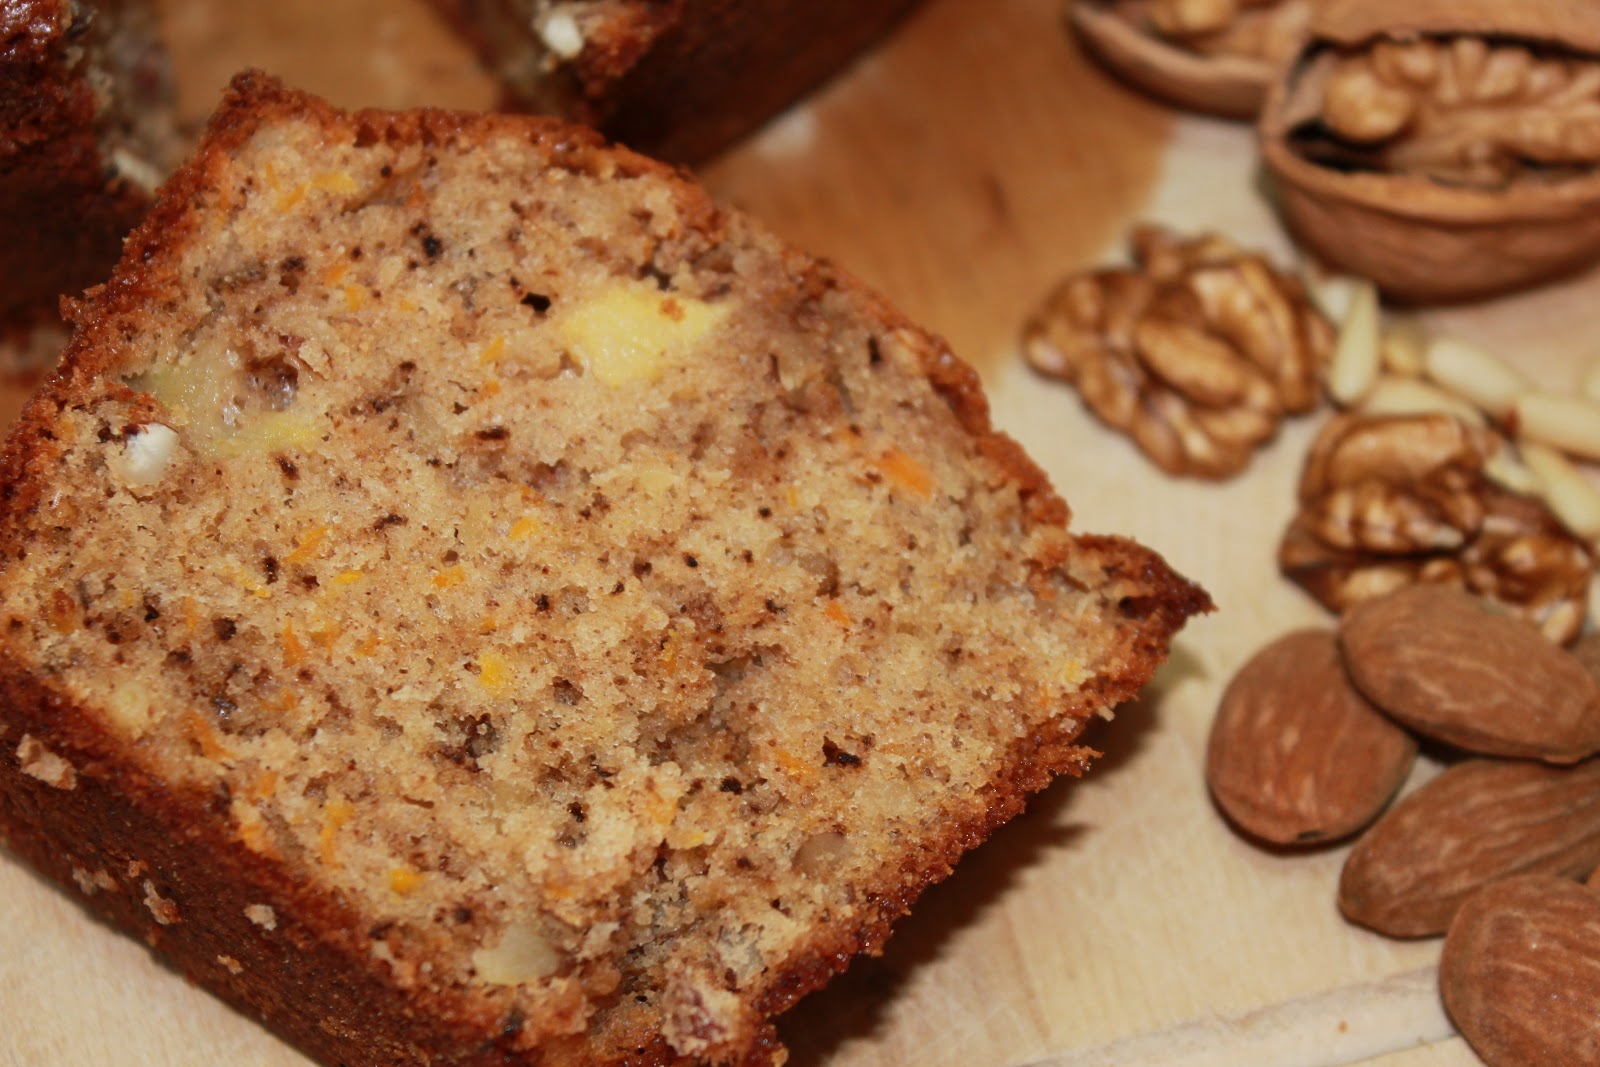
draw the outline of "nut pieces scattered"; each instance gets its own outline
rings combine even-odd
[[[1434,936],[1449,931],[1441,967],[1442,992],[1453,1020],[1489,1067],[1595,1062],[1600,1046],[1600,908],[1600,757],[1581,758],[1600,745],[1600,681],[1593,633],[1568,653],[1516,619],[1492,615],[1466,593],[1437,587],[1412,587],[1369,602],[1341,620],[1335,668],[1348,680],[1331,679],[1316,633],[1293,633],[1259,652],[1230,683],[1212,728],[1206,778],[1220,807],[1240,826],[1261,837],[1233,813],[1282,806],[1285,797],[1325,795],[1328,776],[1369,777],[1370,766],[1393,761],[1387,740],[1323,723],[1332,699],[1321,693],[1353,684],[1382,715],[1440,742],[1476,744],[1482,737],[1515,738],[1514,751],[1532,759],[1478,758],[1459,762],[1398,802],[1363,831],[1346,860],[1337,895],[1347,919],[1393,937]],[[1304,751],[1322,742],[1339,747],[1338,760],[1317,760]],[[1287,658],[1296,649],[1303,660],[1299,672]]]
[[[1130,238],[1136,269],[1103,269],[1076,275],[1062,284],[1028,323],[1023,334],[1027,357],[1037,371],[1072,382],[1099,419],[1130,436],[1159,467],[1172,474],[1222,479],[1244,469],[1256,447],[1273,437],[1284,415],[1309,411],[1318,401],[1320,375],[1333,346],[1332,327],[1311,305],[1300,282],[1272,267],[1262,255],[1244,251],[1220,236],[1208,235],[1186,240],[1153,226],[1138,227]]]
[[[1281,571],[1335,613],[1412,583],[1433,583],[1461,588],[1505,606],[1540,627],[1554,641],[1569,643],[1582,629],[1595,562],[1593,554],[1539,499],[1503,488],[1490,478],[1487,468],[1500,445],[1496,435],[1448,414],[1386,415],[1344,413],[1325,423],[1309,450],[1298,489],[1299,510],[1279,547]]]
[[[1449,1015],[1488,1067],[1600,1062],[1600,710],[1600,633],[1582,634],[1600,540],[1600,489],[1584,463],[1600,460],[1600,359],[1573,394],[1542,393],[1523,374],[1487,353],[1381,319],[1376,291],[1410,302],[1456,301],[1504,292],[1575,270],[1600,259],[1600,8],[1587,0],[1508,4],[1500,0],[1343,0],[1330,4],[1256,4],[1246,0],[1077,0],[1072,20],[1099,57],[1123,77],[1183,105],[1238,116],[1260,107],[1259,138],[1281,210],[1298,239],[1332,267],[1360,276],[1332,364],[1312,363],[1341,413],[1318,436],[1302,474],[1298,513],[1279,548],[1282,569],[1343,618],[1338,635],[1302,630],[1270,644],[1243,666],[1224,692],[1208,744],[1206,778],[1217,805],[1237,829],[1266,844],[1305,845],[1361,834],[1343,869],[1338,904],[1349,920],[1398,938],[1447,934],[1440,981]],[[1074,381],[1098,417],[1133,436],[1165,471],[1223,477],[1276,428],[1253,354],[1216,330],[1179,254],[1171,271],[1136,240],[1137,271],[1103,271],[1068,281],[1028,328],[1028,356],[1038,370]],[[1383,813],[1412,765],[1418,736],[1489,756],[1460,761]],[[1221,434],[1203,430],[1216,408],[1233,411]],[[1486,614],[1480,600],[1513,614]]]
[[[1587,378],[1573,391],[1541,390],[1521,371],[1487,349],[1452,337],[1429,337],[1417,321],[1401,317],[1383,323],[1372,284],[1348,277],[1312,277],[1313,295],[1321,304],[1343,303],[1338,341],[1327,374],[1327,392],[1338,406],[1367,416],[1447,414],[1484,431],[1490,448],[1482,470],[1489,479],[1514,494],[1533,496],[1578,540],[1600,553],[1600,483],[1580,468],[1583,461],[1600,460],[1600,399],[1589,395]],[[1570,604],[1560,609],[1576,620],[1579,606]]]
[[[1278,187],[1278,203],[1296,236],[1329,263],[1372,280],[1390,296],[1416,302],[1454,301],[1495,294],[1570,272],[1600,258],[1600,144],[1595,117],[1600,105],[1600,7],[1577,0],[1519,4],[1493,0],[1347,0],[1318,7],[1303,48],[1276,76],[1260,115],[1258,131],[1263,158]]]
[[[1119,76],[1150,93],[1188,109],[1236,118],[1253,118],[1259,110],[1275,68],[1293,54],[1303,38],[1313,10],[1313,0],[1076,0],[1069,9],[1072,22],[1093,53]]]

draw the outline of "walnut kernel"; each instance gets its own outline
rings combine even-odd
[[[1362,601],[1413,583],[1439,583],[1463,588],[1532,621],[1552,640],[1568,644],[1582,629],[1595,562],[1593,551],[1566,528],[1540,499],[1498,486],[1489,475],[1490,460],[1504,444],[1493,432],[1442,413],[1395,415],[1348,413],[1334,417],[1319,434],[1308,453],[1299,488],[1299,510],[1279,547],[1279,568],[1332,611],[1341,612]]]
[[[1184,240],[1164,230],[1149,226],[1137,229],[1130,240],[1137,269],[1105,269],[1072,276],[1056,290],[1025,327],[1025,351],[1036,371],[1074,383],[1090,409],[1104,422],[1128,434],[1157,465],[1170,473],[1222,479],[1243,469],[1257,446],[1272,438],[1285,414],[1303,413],[1317,405],[1323,371],[1332,347],[1332,327],[1310,304],[1301,282],[1273,268],[1262,255],[1244,251],[1215,234]]]

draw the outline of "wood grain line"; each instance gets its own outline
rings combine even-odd
[[[1255,1067],[1340,1067],[1450,1038],[1455,1033],[1440,1004],[1435,967],[1427,967],[1370,982],[1345,986],[1285,1001],[1229,1019],[1202,1019],[1122,1039],[1097,1047],[1032,1061],[1023,1067],[1233,1067],[1247,1063]]]

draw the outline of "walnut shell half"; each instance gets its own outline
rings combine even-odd
[[[1150,9],[1179,5],[1186,0],[1073,0],[1068,19],[1089,50],[1109,71],[1142,91],[1186,110],[1249,121],[1257,117],[1279,64],[1288,58],[1309,20],[1310,0],[1220,0],[1205,6],[1228,11],[1226,21],[1237,25],[1242,11],[1246,25],[1187,35],[1162,33],[1151,26]]]
[[[1338,0],[1319,9],[1305,46],[1274,82],[1257,125],[1264,159],[1276,182],[1280,209],[1300,240],[1336,268],[1370,278],[1393,299],[1416,304],[1467,300],[1521,288],[1571,272],[1600,258],[1600,5],[1572,0],[1517,4],[1494,0]]]

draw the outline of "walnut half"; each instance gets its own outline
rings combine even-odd
[[[1075,0],[1070,9],[1071,22],[1092,52],[1115,74],[1146,92],[1188,109],[1237,118],[1255,117],[1276,68],[1289,58],[1303,39],[1315,6],[1314,0]]]
[[[1317,404],[1320,377],[1332,349],[1333,328],[1310,303],[1300,281],[1275,269],[1266,259],[1213,234],[1185,240],[1157,227],[1139,227],[1130,238],[1136,269],[1102,269],[1069,277],[1024,327],[1026,357],[1037,371],[1073,383],[1097,418],[1129,435],[1160,468],[1173,474],[1222,479],[1244,469],[1256,448],[1272,437],[1286,414],[1307,412]]]
[[[1313,59],[1300,84],[1309,93],[1320,87],[1320,111],[1302,127],[1300,151],[1324,165],[1347,169],[1419,174],[1449,184],[1497,188],[1534,173],[1546,181],[1589,171],[1600,164],[1600,61],[1550,48],[1535,49],[1519,41],[1502,41],[1464,34],[1455,37],[1382,38],[1363,51],[1325,51]]]
[[[1504,0],[1344,0],[1318,6],[1302,50],[1279,68],[1258,119],[1262,156],[1276,187],[1276,202],[1299,240],[1333,268],[1372,280],[1391,298],[1414,303],[1463,301],[1536,284],[1600,260],[1600,5],[1584,0],[1509,3]]]
[[[1486,473],[1487,463],[1503,444],[1493,432],[1445,414],[1373,415],[1351,413],[1336,416],[1323,427],[1308,453],[1299,488],[1299,510],[1279,547],[1279,568],[1331,611],[1341,612],[1362,601],[1420,581],[1453,585],[1492,601],[1536,624],[1552,640],[1569,644],[1582,630],[1595,559],[1589,548],[1566,529],[1540,500],[1497,486]]]

